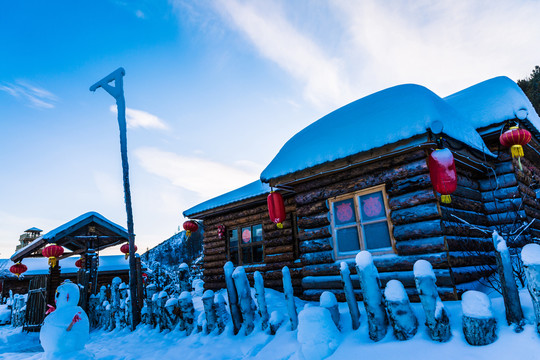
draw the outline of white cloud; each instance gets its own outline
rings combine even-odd
[[[158,117],[154,115],[144,111],[130,108],[126,108],[126,119],[128,128],[144,128],[151,129],[149,128],[164,130],[169,129],[165,122]],[[115,104],[110,107],[110,111],[117,114],[117,108]]]
[[[143,11],[139,10],[138,9],[135,13],[136,17],[143,19],[145,18],[145,15]]]
[[[304,84],[304,96],[312,103],[322,107],[329,105],[333,106],[342,104],[344,99],[351,99],[350,85],[344,70],[342,61],[338,58],[328,54],[317,44],[316,39],[310,38],[308,34],[303,33],[288,21],[281,8],[274,3],[266,2],[244,2],[233,0],[218,0],[220,9],[233,23],[235,27],[243,33],[262,55],[273,61],[290,74]]]
[[[247,184],[259,178],[259,171],[248,171],[219,163],[198,157],[188,157],[169,152],[163,151],[156,148],[146,147],[148,148],[140,148],[135,150],[135,155],[141,165],[146,171],[169,180],[174,185],[195,192],[203,198],[208,198],[213,197]]]
[[[57,96],[46,90],[22,80],[18,80],[14,83],[0,83],[0,90],[7,93],[12,96],[20,99],[25,102],[28,106],[37,108],[46,109],[54,108],[55,107],[54,103],[58,101]]]

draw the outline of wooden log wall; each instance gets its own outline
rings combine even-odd
[[[217,290],[225,287],[225,283],[223,266],[228,260],[226,239],[218,239],[218,225],[224,225],[227,230],[246,225],[261,223],[263,228],[264,263],[244,265],[250,284],[254,286],[253,273],[258,270],[262,275],[266,286],[283,292],[281,269],[285,266],[289,267],[295,295],[301,295],[301,263],[297,255],[298,251],[295,237],[296,231],[293,227],[297,221],[290,216],[296,211],[293,197],[284,196],[287,217],[283,224],[283,229],[278,229],[275,224],[270,221],[266,203],[258,205],[246,206],[246,208],[220,215],[208,217],[204,221],[205,232],[203,241],[204,245],[204,262],[203,279],[205,283],[205,289]]]
[[[374,261],[379,271],[383,284],[392,279],[400,279],[414,300],[418,300],[412,271],[415,260],[425,259],[431,262],[437,273],[440,294],[443,299],[455,299],[455,294],[452,276],[449,266],[450,259],[463,257],[459,251],[451,258],[448,253],[441,220],[442,216],[438,200],[432,189],[427,162],[427,154],[423,149],[381,161],[295,185],[299,232],[299,250],[303,267],[302,294],[304,299],[317,300],[323,291],[330,291],[335,294],[339,301],[345,301],[345,296],[340,282],[339,263],[335,258],[330,219],[328,199],[337,196],[380,185],[385,183],[389,202],[390,213],[397,254],[374,256]],[[349,265],[358,298],[361,298],[353,257],[343,260]]]

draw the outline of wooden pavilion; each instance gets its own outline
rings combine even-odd
[[[48,275],[33,277],[29,284],[29,296],[27,304],[27,316],[25,328],[29,330],[39,329],[44,316],[47,304],[54,304],[54,297],[56,289],[60,284],[62,279],[61,272],[62,260],[74,255],[81,255],[82,265],[77,277],[77,282],[83,286],[80,303],[83,308],[87,307],[88,296],[98,291],[99,251],[128,241],[128,235],[127,230],[96,212],[88,212],[66,223],[47,233],[36,238],[27,245],[15,252],[11,257],[12,262],[24,262],[26,258],[42,257],[41,250],[49,244],[55,244],[63,247],[66,251],[59,257],[57,266],[49,266]],[[137,264],[140,270],[140,259]]]

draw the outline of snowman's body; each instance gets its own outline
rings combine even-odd
[[[78,305],[79,297],[79,290],[77,285],[66,282],[58,287],[55,298],[56,302],[56,310],[49,314],[45,319],[40,332],[40,341],[46,355],[55,356],[64,356],[70,353],[83,350],[89,336],[89,320],[87,315],[83,309]]]

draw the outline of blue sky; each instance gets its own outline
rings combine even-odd
[[[92,94],[87,87],[120,66],[127,70],[124,82],[129,125],[128,142],[135,224],[139,248],[151,247],[172,235],[183,222],[182,211],[204,200],[255,180],[288,138],[313,121],[348,102],[390,86],[405,83],[420,83],[442,96],[500,74],[515,79],[526,77],[539,60],[540,25],[529,17],[540,12],[540,3],[533,1],[441,1],[434,5],[429,1],[285,1],[247,1],[239,0],[191,1],[174,0],[96,1],[3,1],[0,10],[0,258],[11,256],[20,233],[33,225],[47,231],[87,211],[97,211],[125,227],[117,121],[111,107],[115,100],[102,90]]]

